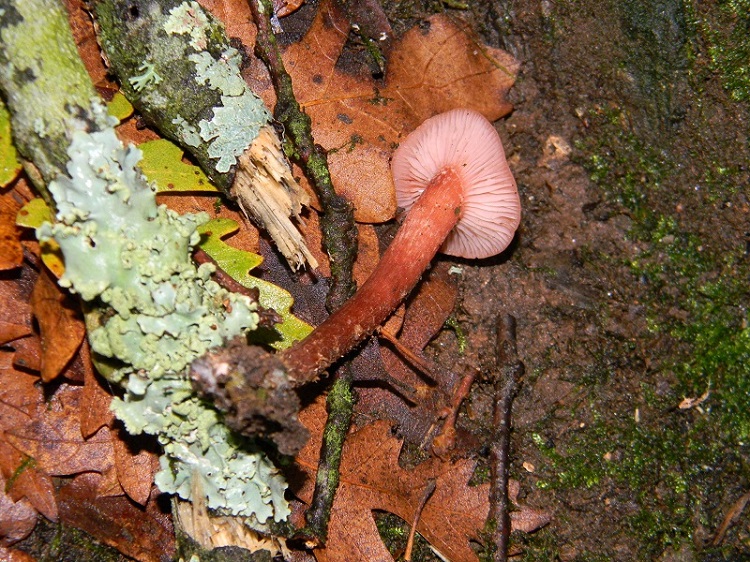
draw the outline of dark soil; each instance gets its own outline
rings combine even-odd
[[[461,356],[453,331],[442,332],[430,348],[441,364],[470,364],[484,369],[462,413],[460,424],[481,438],[490,434],[496,316],[507,311],[517,318],[519,353],[526,365],[526,377],[514,407],[512,476],[521,481],[523,502],[553,512],[553,522],[537,534],[515,538],[528,560],[750,560],[750,516],[740,514],[724,534],[718,531],[731,508],[750,487],[748,404],[750,400],[749,336],[747,324],[749,254],[748,169],[749,164],[747,84],[737,80],[748,46],[734,27],[748,25],[748,7],[741,2],[702,3],[674,0],[623,2],[508,1],[471,3],[470,9],[448,12],[470,20],[489,44],[507,49],[523,62],[512,96],[515,112],[498,124],[521,194],[525,217],[515,243],[503,256],[479,265],[464,263],[457,314],[469,346]],[[391,17],[404,28],[432,9],[445,9],[449,3],[385,2]],[[687,397],[705,401],[692,405],[681,402]]]

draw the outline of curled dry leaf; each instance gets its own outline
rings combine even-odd
[[[14,502],[4,491],[6,486],[6,480],[0,476],[0,545],[10,545],[23,539],[30,534],[36,524],[37,517],[37,513],[28,500],[24,498]]]
[[[96,376],[91,361],[89,343],[85,341],[79,351],[84,372],[84,384],[82,392],[82,402],[85,406],[81,413],[81,433],[84,438],[89,438],[104,426],[112,426],[115,419],[114,413],[109,409],[113,397],[102,385],[102,380]]]
[[[6,270],[18,267],[23,262],[23,250],[19,238],[19,233],[15,224],[16,214],[23,204],[14,197],[14,193],[12,191],[4,193],[0,193],[0,270]]]
[[[140,439],[130,436],[123,429],[118,429],[115,433],[113,441],[115,461],[115,465],[117,480],[127,496],[140,505],[145,505],[151,495],[154,476],[159,466],[158,455],[147,447],[154,446],[147,437]]]

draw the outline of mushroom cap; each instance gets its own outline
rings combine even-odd
[[[464,193],[460,219],[441,247],[442,253],[468,258],[486,258],[500,253],[509,245],[520,222],[521,207],[516,184],[508,165],[499,135],[491,123],[481,113],[468,109],[455,109],[432,117],[421,124],[402,142],[393,155],[391,166],[398,205],[408,211],[436,174],[447,167],[452,168],[461,179]]]

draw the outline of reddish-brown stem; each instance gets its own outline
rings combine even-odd
[[[463,197],[463,189],[459,177],[453,169],[447,168],[434,177],[409,212],[391,244],[383,255],[375,270],[355,295],[320,325],[306,338],[282,354],[282,360],[286,366],[289,374],[298,384],[315,378],[326,368],[349,351],[377,328],[395,309],[413,288],[460,217]]]

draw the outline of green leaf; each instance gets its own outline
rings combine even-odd
[[[133,114],[134,110],[132,105],[120,91],[116,92],[111,101],[107,102],[107,110],[109,114],[116,118],[121,122],[129,117]]]
[[[0,187],[5,187],[16,178],[21,169],[21,164],[18,160],[16,150],[12,142],[10,118],[10,114],[0,99]]]
[[[20,227],[37,229],[45,222],[54,222],[54,217],[51,210],[45,201],[41,198],[35,198],[28,202],[18,211],[16,219],[16,224]]]
[[[19,227],[35,229],[39,228],[44,222],[53,223],[55,219],[52,211],[47,204],[42,198],[35,198],[24,205],[18,212],[16,218],[16,223]],[[41,255],[43,262],[54,275],[59,279],[65,271],[64,263],[60,247],[54,239],[50,239],[40,243]]]
[[[188,191],[211,192],[219,192],[199,167],[184,163],[182,159],[184,151],[166,139],[144,142],[138,146],[143,153],[143,157],[139,164],[139,166],[148,179],[156,183],[158,192],[183,192]]]
[[[278,349],[283,349],[304,338],[312,331],[313,327],[291,314],[290,309],[294,301],[292,296],[285,290],[273,284],[250,275],[248,272],[262,263],[262,257],[230,246],[221,239],[239,230],[237,222],[227,218],[219,218],[210,221],[199,228],[202,238],[199,247],[215,260],[218,266],[243,286],[250,289],[257,288],[260,294],[259,301],[264,308],[272,309],[280,315],[284,322],[276,325],[276,329],[282,337],[282,341],[272,342],[272,346]]]

